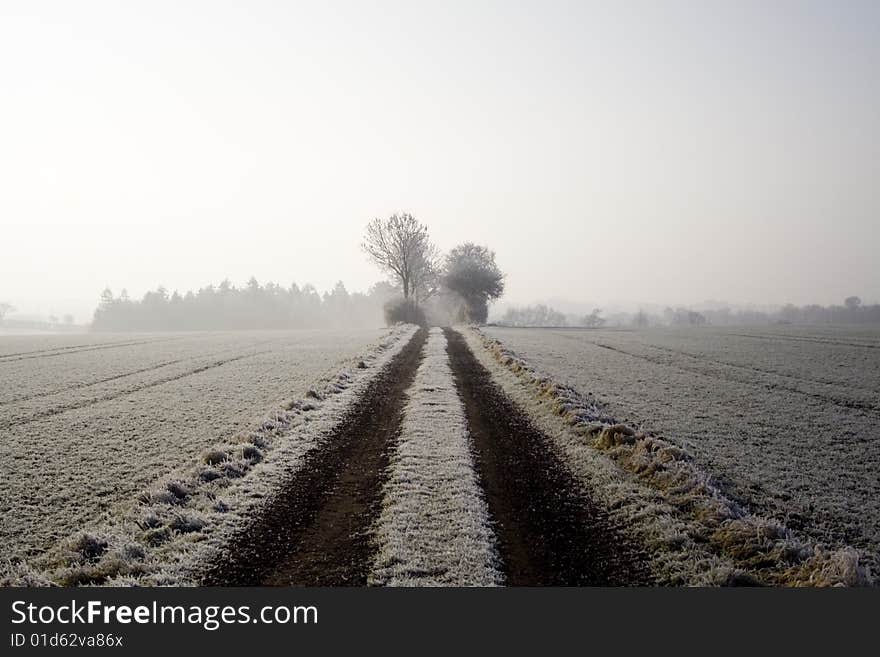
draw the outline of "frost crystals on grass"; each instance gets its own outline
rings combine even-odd
[[[431,332],[405,408],[400,440],[391,459],[390,476],[385,488],[383,506],[376,531],[379,550],[369,582],[375,585],[408,586],[488,586],[501,584],[502,576],[498,568],[494,534],[490,527],[487,508],[478,484],[462,405],[455,387],[446,350],[446,340],[441,330],[436,328]]]

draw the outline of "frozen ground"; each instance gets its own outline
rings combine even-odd
[[[876,554],[880,549],[880,349],[880,329],[778,327],[758,329],[706,329],[654,331],[514,329],[486,328],[485,334],[497,338],[540,371],[593,397],[616,419],[654,431],[686,447],[703,469],[719,479],[728,493],[758,513],[778,519],[790,528],[831,546],[851,545]]]
[[[113,340],[124,342],[136,339],[129,335],[117,334],[113,336],[106,334],[74,332],[70,333],[61,333],[36,330],[19,330],[6,327],[0,327],[0,335],[3,339],[0,343],[0,357],[11,355],[53,351],[97,345]]]
[[[424,357],[407,396],[399,441],[391,458],[389,478],[385,485],[383,505],[376,528],[378,553],[370,579],[370,584],[392,586],[487,586],[500,584],[502,579],[498,569],[494,535],[476,473],[462,403],[457,393],[446,350],[447,342],[440,328],[433,328],[424,349]]]
[[[106,511],[132,498],[162,476],[198,460],[199,453],[244,430],[252,429],[286,401],[303,398],[312,386],[346,368],[356,368],[359,356],[388,332],[376,331],[321,331],[235,332],[142,336],[84,336],[0,338],[0,515],[0,552],[4,559],[33,556],[80,528],[95,524]]]

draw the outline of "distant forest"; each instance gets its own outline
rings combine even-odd
[[[774,310],[735,309],[727,307],[697,310],[681,307],[668,307],[661,313],[654,314],[640,310],[635,313],[615,313],[603,318],[601,309],[595,309],[588,315],[580,316],[568,315],[542,304],[531,306],[509,308],[495,323],[499,325],[516,327],[543,326],[600,328],[604,326],[645,328],[659,326],[747,326],[801,324],[808,325],[831,324],[880,324],[880,304],[864,305],[858,296],[850,296],[840,305],[822,306],[814,304],[803,306],[789,304]]]
[[[365,293],[349,293],[341,281],[332,290],[321,294],[311,285],[283,287],[273,283],[260,284],[252,277],[244,287],[235,287],[228,280],[180,295],[177,291],[169,293],[163,286],[148,292],[139,300],[130,299],[125,289],[116,297],[110,289],[104,289],[92,323],[93,331],[146,331],[314,328],[371,328],[394,322],[387,315],[389,302],[400,299],[400,288],[388,282],[376,283]],[[599,308],[584,316],[567,315],[545,305],[509,308],[495,323],[508,326],[547,326],[616,327],[769,325],[776,324],[880,324],[880,304],[864,305],[857,296],[846,298],[842,305],[821,306],[817,305],[795,306],[790,304],[772,311],[723,308],[694,310],[680,307],[670,308],[655,314],[642,311],[604,316]],[[441,294],[428,307],[431,323],[453,323],[469,319],[437,311],[447,297]]]
[[[260,284],[252,277],[244,287],[236,287],[226,279],[217,286],[211,285],[182,295],[175,291],[170,293],[163,287],[147,292],[141,300],[131,300],[124,289],[118,297],[109,289],[105,289],[94,315],[92,331],[146,331],[195,330],[376,327],[383,325],[383,305],[398,293],[393,286],[385,282],[376,284],[366,293],[349,293],[341,281],[329,292],[321,294],[311,285],[283,287],[273,283]]]

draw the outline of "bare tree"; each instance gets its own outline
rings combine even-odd
[[[413,270],[411,289],[411,297],[415,304],[420,304],[436,294],[440,286],[441,278],[440,267],[439,262],[440,258],[435,247],[431,245],[429,253],[423,256],[422,260]]]
[[[4,319],[5,315],[15,310],[15,308],[10,304],[6,302],[0,302],[0,322]]]
[[[393,214],[389,219],[382,220],[377,218],[368,224],[362,248],[379,267],[395,279],[399,284],[405,300],[411,300],[417,303],[425,299],[435,292],[438,280],[437,265],[438,256],[436,248],[429,239],[427,227],[419,222],[410,213]]]

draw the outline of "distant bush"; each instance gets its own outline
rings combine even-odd
[[[563,327],[568,325],[566,316],[562,313],[552,308],[542,304],[532,306],[528,306],[519,308],[509,308],[497,323],[502,326],[521,327]]]
[[[601,309],[595,307],[590,314],[581,318],[579,322],[581,326],[592,328],[600,328],[604,326],[607,320],[601,317]]]
[[[385,323],[389,326],[402,323],[409,323],[421,326],[427,326],[427,322],[424,310],[416,303],[411,299],[395,299],[385,303],[384,308]]]
[[[707,319],[704,314],[684,308],[668,308],[663,312],[667,322],[670,326],[703,326],[707,324]]]

